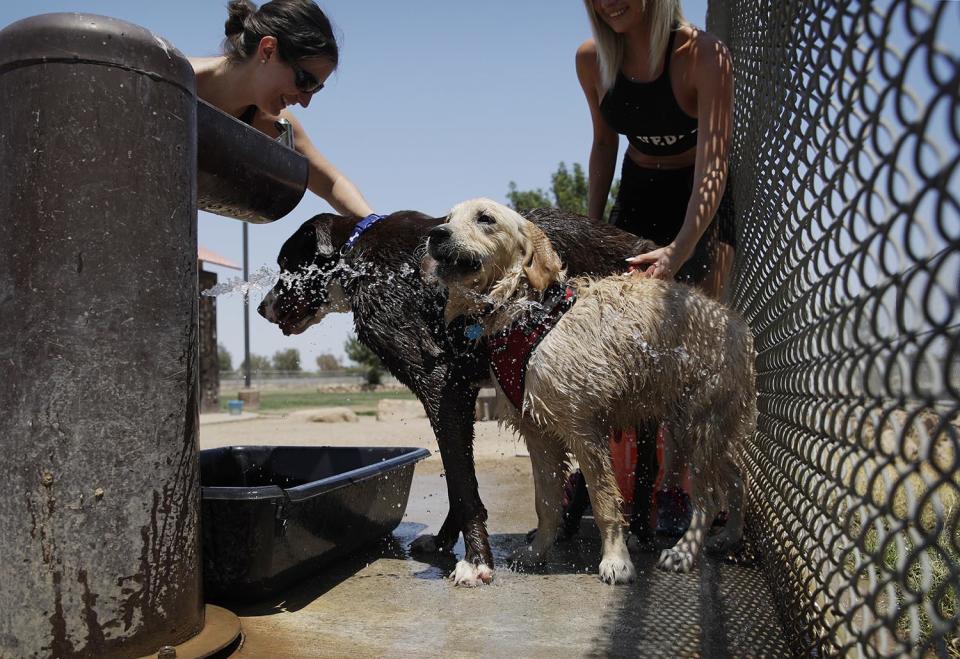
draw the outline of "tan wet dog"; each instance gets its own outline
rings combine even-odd
[[[691,468],[693,516],[688,530],[675,546],[662,552],[657,565],[666,570],[689,572],[705,542],[710,523],[722,508],[730,513],[725,529],[710,539],[710,547],[725,551],[740,541],[744,485],[735,460],[742,441],[754,432],[756,413],[752,336],[746,323],[734,312],[689,286],[645,277],[639,274],[570,281],[577,299],[535,346],[520,382],[520,405],[501,404],[506,419],[526,440],[533,464],[538,528],[534,541],[513,557],[520,562],[541,562],[560,530],[565,455],[568,450],[576,457],[584,474],[603,545],[599,577],[610,584],[632,581],[636,576],[624,539],[619,490],[613,473],[607,440],[610,427],[631,427],[647,418],[659,418],[667,422],[676,455],[684,456]],[[463,202],[452,209],[446,223],[430,231],[429,249],[438,279],[448,288],[447,322],[462,314],[479,314],[488,340],[502,336],[548,299],[544,292],[565,278],[562,266],[548,239],[537,227],[512,210],[488,199]],[[498,381],[499,398],[512,387]]]

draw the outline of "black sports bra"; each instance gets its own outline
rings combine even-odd
[[[670,37],[661,75],[651,82],[633,82],[619,71],[615,84],[607,91],[600,105],[600,112],[609,125],[618,133],[626,135],[630,144],[643,154],[654,156],[676,155],[687,151],[696,145],[698,121],[684,112],[677,102],[670,83],[669,67],[676,31],[672,31]]]

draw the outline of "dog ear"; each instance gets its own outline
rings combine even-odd
[[[531,222],[525,221],[523,228],[527,241],[525,248],[523,264],[523,270],[531,286],[536,289],[542,291],[558,280],[562,267],[560,259],[549,239],[540,228]]]

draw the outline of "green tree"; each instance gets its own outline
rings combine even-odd
[[[511,207],[519,212],[523,212],[537,208],[550,207],[554,205],[545,192],[541,189],[525,191],[518,191],[515,181],[510,181],[509,186],[509,190],[506,196],[510,203]]]
[[[316,359],[316,363],[319,371],[323,372],[328,371],[338,371],[343,369],[342,365],[337,357],[329,353],[325,353],[317,356]]]
[[[528,211],[536,208],[551,207],[583,215],[587,214],[588,181],[582,166],[576,162],[569,171],[564,162],[560,162],[557,169],[551,176],[551,188],[549,194],[542,189],[530,190],[519,190],[515,182],[509,181],[507,197],[512,208],[520,212]],[[619,180],[615,180],[611,187],[603,217],[608,217],[619,188]]]
[[[262,372],[271,370],[271,365],[270,361],[267,357],[254,354],[250,355],[251,372]],[[241,372],[245,372],[246,368],[246,359],[241,363],[240,370]]]
[[[344,345],[345,351],[348,358],[352,361],[366,367],[365,377],[367,384],[372,386],[380,384],[382,380],[382,376],[385,370],[378,356],[358,340],[355,336],[351,335]]]
[[[553,173],[551,177],[555,206],[559,209],[583,215],[587,214],[588,183],[582,167],[578,162],[573,164],[572,172],[567,170],[565,163],[561,162],[558,167],[557,171]]]
[[[297,372],[301,371],[300,356],[298,349],[294,348],[278,351],[273,355],[273,366],[276,371]]]
[[[230,372],[233,370],[232,361],[232,356],[224,345],[218,343],[218,368],[220,372]]]

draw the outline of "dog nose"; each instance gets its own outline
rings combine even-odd
[[[276,322],[276,318],[273,312],[273,304],[274,296],[272,290],[261,302],[258,306],[257,310],[260,315],[271,322]]]
[[[451,236],[451,231],[449,227],[445,225],[439,225],[430,230],[429,235],[430,242],[439,243],[448,240]]]

